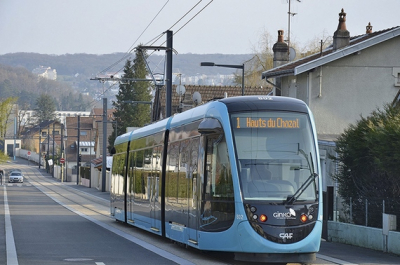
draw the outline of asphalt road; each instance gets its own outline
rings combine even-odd
[[[94,264],[99,265],[122,264],[202,264],[213,265],[226,264],[243,265],[248,263],[234,261],[231,253],[205,253],[175,244],[167,240],[113,220],[109,215],[109,193],[71,183],[59,183],[43,170],[39,171],[37,166],[27,164],[25,160],[18,159],[14,162],[6,165],[0,165],[0,168],[17,166],[22,169],[26,178],[24,184],[7,184],[0,186],[0,203],[5,206],[0,208],[0,264],[12,265],[10,264]],[[357,264],[364,265],[391,264],[400,264],[400,257],[373,250],[335,243],[322,241],[320,251],[317,255],[317,260],[312,264]],[[13,236],[12,241],[9,234]]]
[[[135,264],[177,264],[138,245],[82,217],[60,205],[33,186],[7,186],[7,194],[13,232],[18,259],[18,264],[36,265],[53,264],[70,264],[75,261],[81,264],[93,264],[97,263],[112,264]]]

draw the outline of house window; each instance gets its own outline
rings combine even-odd
[[[85,131],[80,131],[80,135],[85,136],[87,135],[87,132]]]
[[[393,75],[395,78],[395,82],[394,82],[395,84],[394,85],[398,87],[400,87],[400,68],[398,67],[394,67],[393,70]]]
[[[46,131],[42,131],[41,134],[42,137],[46,137],[47,136],[47,132]]]
[[[88,148],[81,148],[81,152],[88,152]]]

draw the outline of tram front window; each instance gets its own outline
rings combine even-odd
[[[306,114],[286,112],[266,112],[259,112],[234,113],[231,117],[235,142],[242,193],[245,200],[259,200],[284,203],[309,202],[317,200],[315,169],[316,165],[316,155],[309,118]]]

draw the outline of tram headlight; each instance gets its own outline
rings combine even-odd
[[[259,216],[259,220],[262,222],[265,222],[269,219],[268,218],[266,215],[262,214]]]
[[[307,215],[304,214],[303,213],[300,217],[301,222],[305,223],[308,219]]]

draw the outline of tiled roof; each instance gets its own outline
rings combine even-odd
[[[262,73],[262,78],[271,78],[281,76],[293,75],[295,72],[295,68],[302,65],[306,64],[329,55],[337,51],[332,50],[332,45],[325,50],[321,53],[317,53],[303,58],[293,62],[269,70]],[[350,37],[350,42],[349,46],[342,48],[344,49],[355,45],[383,34],[396,29],[400,29],[400,26],[395,27],[367,34]]]
[[[91,162],[96,168],[102,166],[102,158],[103,160],[102,156],[99,157],[91,160]]]
[[[172,90],[172,101],[171,114],[177,113],[178,111],[180,101],[186,104],[192,104],[192,97],[194,92],[199,92],[201,95],[202,103],[218,98],[223,98],[226,92],[228,97],[238,96],[242,95],[242,86],[211,86],[189,85],[185,85],[186,92],[184,96],[179,97],[179,96],[176,92],[176,85],[173,85]],[[266,95],[271,92],[272,88],[268,86],[264,87],[245,87],[244,91],[244,95]],[[162,112],[162,116],[165,117],[166,93],[165,86],[159,91],[160,96],[158,105]],[[154,108],[156,109],[157,101],[155,100]],[[159,118],[159,112],[154,116]]]
[[[91,112],[91,115],[93,115],[95,120],[97,121],[101,121],[103,118],[102,119],[103,112],[103,108],[93,108]],[[112,109],[107,109],[107,120],[112,120],[113,118],[113,114],[115,110],[114,108],[110,108]]]

